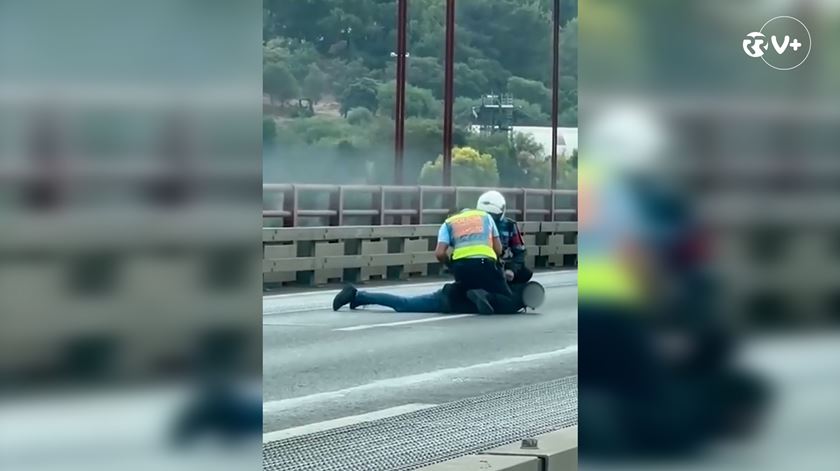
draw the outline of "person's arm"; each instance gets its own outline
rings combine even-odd
[[[447,244],[441,243],[439,242],[436,247],[435,252],[435,256],[437,260],[441,263],[445,265],[449,263],[448,246]]]
[[[517,269],[525,265],[526,248],[521,234],[517,225],[514,221],[513,226],[513,233],[510,239],[509,245],[512,253],[512,258],[509,263],[513,269]]]
[[[448,265],[449,259],[448,249],[451,242],[449,228],[446,223],[441,225],[438,234],[438,238],[435,252],[435,256],[438,261],[444,265]]]
[[[498,228],[495,223],[492,217],[488,214],[485,215],[490,224],[491,232],[492,246],[498,257],[503,254],[503,246],[500,239]]]

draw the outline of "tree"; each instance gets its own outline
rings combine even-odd
[[[493,187],[499,184],[499,174],[495,160],[490,154],[481,154],[471,147],[455,147],[452,152],[452,183],[457,186],[478,186]],[[440,185],[442,181],[443,156],[439,155],[435,162],[427,162],[422,168],[419,181],[423,184],[430,185]]]
[[[515,133],[511,139],[504,133],[490,134],[481,134],[475,133],[467,136],[468,145],[483,153],[490,153],[496,160],[502,186],[513,187],[547,188],[548,175],[544,170],[551,167],[546,162],[545,151],[541,145],[535,141],[531,135],[520,133]]]
[[[458,37],[459,41],[466,40],[462,47],[470,46],[476,54],[460,55],[457,57],[484,57],[497,60],[503,68],[515,75],[540,80],[548,79],[551,74],[551,10],[543,7],[537,2],[516,0],[463,1],[459,6],[458,20],[459,24]]]
[[[303,92],[306,98],[309,98],[314,103],[318,102],[326,91],[327,83],[327,77],[315,64],[311,64],[308,72],[304,80],[303,87]]]
[[[357,132],[345,120],[337,118],[328,118],[319,116],[317,117],[296,119],[285,122],[283,127],[279,127],[280,135],[284,137],[288,137],[296,142],[301,142],[305,144],[315,144],[321,141],[339,141],[343,139],[351,139]]]
[[[264,68],[263,82],[264,92],[268,94],[271,98],[272,102],[276,99],[280,100],[281,106],[288,100],[299,96],[300,92],[300,88],[297,81],[285,66],[278,64],[270,64]]]
[[[540,106],[520,99],[514,99],[514,120],[516,124],[520,126],[549,126],[551,123],[550,115],[542,111]]]
[[[273,118],[265,117],[262,124],[262,132],[263,142],[270,143],[276,139],[277,135],[277,131],[276,124]]]
[[[494,93],[498,93],[506,88],[507,82],[511,75],[497,60],[477,57],[471,57],[466,61],[470,68],[483,74],[487,81],[488,92]]]
[[[357,107],[348,111],[346,120],[352,125],[356,126],[366,124],[370,122],[373,118],[373,114],[367,108],[361,107]]]
[[[473,108],[479,106],[481,102],[480,99],[463,97],[457,97],[453,105],[453,118],[456,126],[465,127],[471,125],[474,121]]]
[[[454,90],[457,95],[473,98],[477,98],[491,92],[488,79],[480,70],[473,69],[468,65],[464,63],[456,63],[454,66]]]
[[[279,37],[271,40],[266,43],[263,48],[263,63],[264,67],[270,64],[280,64],[286,66],[299,83],[303,81],[307,74],[311,65],[318,61],[318,52],[312,44],[306,41],[296,40],[284,37]]]
[[[328,76],[329,87],[335,97],[342,97],[350,85],[362,79],[371,79],[377,81],[381,79],[380,74],[365,67],[361,60],[345,61],[340,59],[333,58],[321,62],[321,68]]]
[[[407,61],[407,79],[410,84],[419,88],[430,90],[435,98],[440,99],[443,97],[443,89],[444,73],[441,61],[435,57],[415,57],[412,55]],[[395,76],[395,62],[391,62],[388,66],[385,72],[385,76],[391,79]]]
[[[406,117],[411,117],[434,118],[439,116],[441,111],[442,106],[432,95],[431,91],[407,84],[405,92],[405,113]],[[379,86],[379,114],[383,116],[393,116],[395,105],[396,85],[395,80]]]
[[[351,84],[344,92],[341,99],[341,113],[345,118],[350,109],[358,107],[363,107],[373,112],[377,109],[379,102],[378,92],[379,84],[371,79],[363,78]]]
[[[508,79],[507,86],[507,91],[512,94],[514,98],[521,99],[527,102],[539,105],[541,109],[544,113],[551,113],[551,91],[539,81],[530,80],[520,77],[513,76]]]
[[[578,120],[577,114],[578,96],[578,21],[576,17],[567,23],[561,34],[560,72],[562,76],[559,82],[560,95],[559,104],[561,114],[558,118],[562,126],[578,126]]]

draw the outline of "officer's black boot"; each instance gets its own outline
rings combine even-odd
[[[467,291],[467,296],[469,300],[475,304],[480,314],[494,314],[495,311],[491,304],[489,300],[489,295],[488,291],[477,289]]]

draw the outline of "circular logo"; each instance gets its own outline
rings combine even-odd
[[[803,22],[796,18],[789,16],[778,16],[766,22],[758,32],[765,38],[765,52],[759,56],[767,65],[777,70],[791,70],[797,68],[809,57],[812,45],[812,40],[810,32]]]

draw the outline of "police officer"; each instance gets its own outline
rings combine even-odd
[[[478,199],[477,208],[485,211],[490,214],[497,226],[503,249],[502,259],[506,280],[512,284],[523,284],[531,280],[533,272],[525,266],[525,258],[526,250],[523,238],[516,222],[512,219],[505,216],[506,202],[504,196],[497,191],[489,191],[482,194]]]
[[[442,224],[439,230],[435,255],[438,261],[448,266],[460,288],[466,290],[467,296],[483,314],[492,314],[494,310],[488,298],[490,293],[508,299],[512,299],[512,293],[498,264],[498,259],[503,250],[497,226],[486,208],[465,210],[450,217]]]

